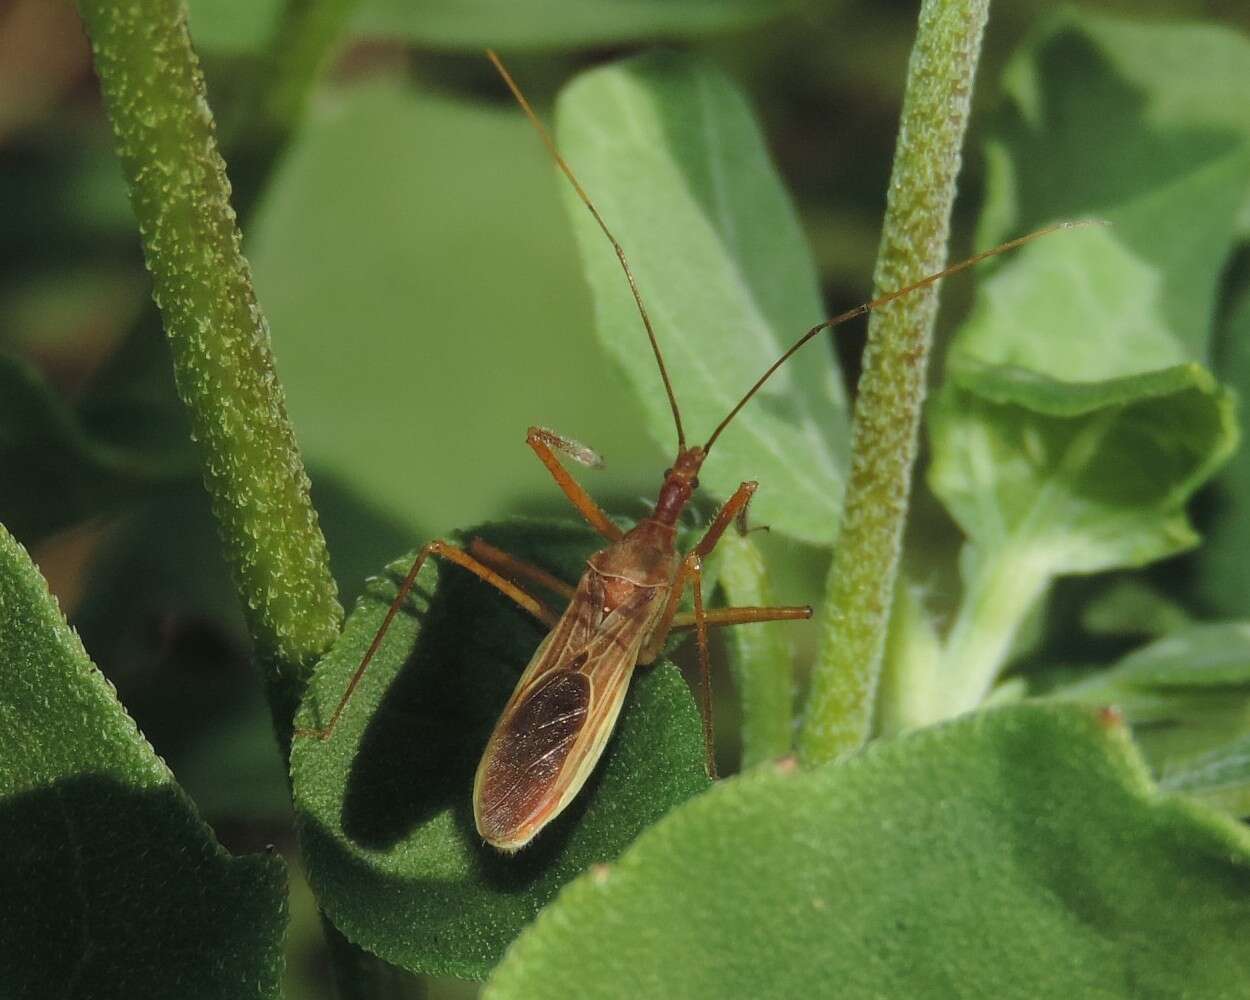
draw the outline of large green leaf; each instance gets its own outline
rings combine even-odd
[[[1238,213],[1250,204],[1250,113],[1241,102],[1220,97],[1250,87],[1250,41],[1231,31],[1208,25],[1141,25],[1122,19],[1067,10],[1049,19],[1015,57],[1003,75],[1008,104],[988,148],[987,196],[979,237],[987,243],[1057,218],[1092,215],[1110,219],[1124,248],[1155,273],[1159,319],[1193,359],[1205,362],[1218,281],[1233,240],[1244,227]],[[1049,331],[1048,317],[1062,297],[1038,321],[1024,312],[1013,319],[1041,336]],[[1099,344],[1106,338],[1102,331],[1088,325],[1081,333]],[[1089,274],[1089,285],[1099,294],[1098,271]],[[1043,335],[1038,351],[1054,345]]]
[[[726,782],[662,820],[615,864],[580,878],[524,933],[499,967],[486,994],[494,1000],[658,996],[685,997],[1050,997],[1235,996],[1243,992],[1250,968],[1244,937],[1250,922],[1250,835],[1225,818],[1154,790],[1122,727],[1100,713],[1027,706],[1004,709],[884,743],[849,761],[815,769],[763,768]]]
[[[934,456],[928,481],[968,536],[960,566],[965,581],[961,609],[944,646],[932,708],[912,721],[914,725],[977,707],[1014,650],[1018,631],[1056,576],[1142,565],[1193,546],[1198,540],[1183,507],[1187,499],[1229,453],[1237,441],[1232,400],[1200,366],[1191,363],[1099,382],[1068,383],[1028,369],[958,359],[929,414]]]
[[[823,316],[814,267],[793,209],[767,155],[762,136],[741,93],[710,64],[690,56],[659,52],[584,74],[565,90],[558,104],[559,139],[564,152],[626,252],[655,323],[691,443],[704,439],[783,349]],[[763,484],[752,505],[756,520],[807,542],[832,544],[848,455],[848,416],[838,371],[826,341],[808,346],[806,356],[779,372],[722,436],[701,477],[713,495],[725,499],[742,479],[757,479]],[[676,442],[671,413],[628,286],[610,245],[570,189],[566,192],[595,306],[596,332],[645,407],[647,430],[671,454]]]
[[[284,867],[274,857],[231,858],[217,843],[167,769],[134,726],[60,614],[36,568],[9,535],[0,528],[0,770],[0,899],[0,979],[6,996],[24,998],[55,996],[126,997],[278,997],[285,905]]]
[[[951,373],[950,382],[936,399],[931,416],[934,456],[929,483],[958,521],[979,553],[1013,552],[1015,558],[1044,574],[1089,573],[1121,566],[1139,566],[1193,545],[1197,540],[1182,509],[1186,499],[1230,452],[1236,439],[1232,402],[1204,370],[1193,364],[1086,385],[1058,381],[1024,368],[967,365]]]
[[[398,80],[374,79],[313,107],[255,218],[249,251],[260,299],[266,307],[290,412],[309,466],[347,490],[376,516],[406,528],[409,538],[510,515],[569,511],[569,506],[523,441],[529,424],[542,424],[586,442],[606,457],[608,469],[582,477],[598,498],[626,499],[625,513],[641,510],[637,497],[658,487],[665,460],[641,431],[640,410],[608,366],[590,333],[590,308],[580,282],[573,238],[565,229],[550,160],[504,92],[495,108],[419,94]]]
[[[323,909],[348,939],[409,970],[482,978],[514,937],[562,885],[594,863],[610,860],[671,807],[707,787],[698,713],[680,675],[669,664],[643,670],[634,678],[620,722],[594,778],[566,813],[518,855],[502,855],[482,842],[474,828],[470,799],[474,770],[500,710],[543,634],[543,629],[501,596],[459,568],[429,565],[421,572],[412,605],[398,616],[330,740],[297,739],[291,760],[307,873]],[[342,639],[321,663],[299,718],[302,727],[318,726],[333,709],[395,594],[397,576],[406,572],[411,558],[393,563],[385,577],[372,582],[348,620]],[[573,581],[596,542],[586,529],[534,522],[474,532]]]

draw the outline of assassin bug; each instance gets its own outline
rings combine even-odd
[[[672,629],[695,629],[701,675],[702,713],[709,774],[714,777],[707,627],[811,617],[810,607],[745,607],[707,610],[702,599],[702,563],[732,523],[745,530],[746,510],[758,483],[743,482],[714,518],[699,543],[684,556],[674,547],[677,521],[698,486],[698,472],[721,433],[764,383],[801,347],[820,333],[1051,231],[1080,223],[1060,223],[998,246],[812,327],[766,369],[702,445],[688,445],[676,397],[651,321],[625,253],[507,69],[492,50],[486,53],[559,167],[614,249],[631,291],[657,363],[677,431],[677,456],[665,475],[654,510],[627,532],[620,529],[562,466],[557,452],[589,467],[601,464],[594,451],[546,429],[531,427],[526,440],[579,513],[609,544],[589,557],[586,570],[575,587],[476,538],[464,549],[437,540],[421,548],[325,728],[296,732],[328,739],[426,560],[434,555],[464,568],[505,595],[549,628],[518,682],[489,739],[474,779],[473,802],[477,831],[489,844],[508,853],[524,847],[571,802],[591,774],[614,728],[634,667],[655,661]],[[517,582],[528,582],[568,600],[559,615]],[[692,588],[693,612],[677,611],[687,584]]]

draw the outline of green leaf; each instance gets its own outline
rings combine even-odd
[[[180,996],[234,998],[278,996],[285,908],[284,866],[273,856],[231,857],[219,846],[167,769],[134,726],[64,620],[33,563],[7,533],[0,529],[0,666],[6,680],[0,691],[0,849],[7,861],[0,872],[0,979],[7,995],[22,997],[68,995],[98,998]]]
[[[1141,580],[1128,577],[1116,581],[1092,599],[1081,612],[1080,623],[1084,630],[1094,635],[1160,637],[1191,623],[1190,615],[1182,606]]]
[[[239,54],[261,50],[276,27],[282,8],[281,0],[189,0],[189,29],[197,49],[223,54]]]
[[[1210,525],[1208,541],[1198,555],[1200,594],[1204,604],[1218,615],[1250,615],[1250,560],[1245,556],[1250,550],[1250,519],[1245,515],[1250,508],[1250,447],[1243,446],[1233,456],[1217,483],[1215,512]],[[1238,418],[1244,441],[1247,437],[1250,407],[1243,404],[1250,399],[1250,293],[1245,293],[1234,309],[1222,333],[1222,355],[1217,363],[1217,372],[1227,380],[1243,402]]]
[[[399,39],[425,47],[476,51],[486,46],[514,49],[542,49],[612,45],[633,41],[692,37],[742,28],[777,17],[794,7],[793,0],[576,0],[527,0],[522,14],[509,0],[359,0],[351,25],[353,34]],[[272,33],[280,8],[279,0],[192,0],[191,30],[197,45],[224,54],[259,50]]]
[[[1182,509],[1185,501],[1232,450],[1236,437],[1232,400],[1195,364],[1097,383],[1069,384],[1025,369],[964,363],[936,400],[931,416],[934,456],[929,482],[980,553],[998,553],[1008,548],[1046,574],[1090,573],[1122,566],[1138,566],[1192,546],[1197,540]]]
[[[1160,779],[1161,788],[1182,793],[1238,817],[1250,816],[1250,733],[1239,739],[1184,762],[1163,774]]]
[[[706,437],[780,353],[823,316],[815,270],[794,211],[768,157],[759,129],[741,93],[711,64],[691,56],[659,52],[584,74],[566,89],[558,104],[559,139],[562,149],[627,254],[654,322],[692,444]],[[725,499],[743,478],[763,483],[751,507],[756,521],[802,540],[829,546],[836,525],[849,448],[847,410],[838,370],[826,342],[809,346],[807,355],[779,372],[728,428],[700,477],[712,495]],[[673,420],[635,305],[612,249],[571,190],[565,190],[595,306],[596,332],[645,408],[647,429],[670,455],[675,445]]]
[[[19,359],[0,354],[0,466],[6,471],[0,479],[0,522],[29,543],[155,487],[191,477],[195,462],[185,441],[177,444],[159,431],[173,427],[185,434],[185,424],[176,412],[142,403],[125,408],[105,391],[93,392],[76,407],[69,406],[31,365]],[[148,440],[139,439],[146,426]],[[168,367],[167,351],[161,361]]]
[[[614,865],[581,877],[523,934],[496,972],[485,995],[493,1000],[652,996],[743,997],[1021,996],[1044,997],[1234,996],[1250,976],[1250,953],[1242,946],[1250,908],[1250,835],[1227,818],[1155,792],[1123,729],[1096,712],[1011,707],[879,744],[843,763],[814,769],[764,768],[724,782],[655,825]]]
[[[1250,624],[1237,622],[1195,624],[1178,630],[1128,655],[1114,668],[1102,677],[1102,682],[1138,689],[1177,689],[1240,686],[1250,684]]]
[[[1177,770],[1206,769],[1199,759],[1250,733],[1250,622],[1222,622],[1187,625],[1130,653],[1112,667],[1048,692],[1048,698],[1092,705],[1113,705],[1125,715],[1155,772],[1164,777]]]
[[[940,688],[948,694],[928,718],[963,712],[979,703],[1010,654],[1015,632],[1055,576],[1140,566],[1197,544],[1183,504],[1232,452],[1237,440],[1233,401],[1201,366],[1187,360],[1187,345],[1171,335],[1155,273],[1123,246],[1116,229],[1095,228],[1061,234],[1028,247],[983,284],[973,315],[950,348],[947,382],[932,404],[928,421],[934,449],[928,482],[969,538],[962,561],[966,595],[945,647]]]
[[[571,510],[546,471],[523,443],[527,426],[540,423],[585,442],[607,458],[607,470],[580,475],[597,498],[623,500],[634,513],[643,490],[653,495],[666,461],[642,432],[638,407],[607,364],[589,332],[590,308],[578,276],[576,250],[563,221],[550,161],[521,114],[510,103],[487,107],[418,93],[399,80],[375,79],[313,105],[258,213],[249,248],[257,286],[269,316],[290,412],[309,468],[317,471],[318,501],[327,476],[378,517],[405,528],[406,540],[506,516]],[[438,427],[437,448],[419,446],[417,429]],[[365,572],[400,550],[403,543],[386,550]]]
[[[517,855],[502,855],[483,843],[474,828],[470,798],[474,772],[494,722],[545,630],[503,597],[462,570],[431,562],[419,577],[413,602],[395,621],[330,740],[298,739],[292,755],[292,773],[308,877],[326,914],[349,939],[407,970],[483,978],[513,938],[563,884],[593,864],[610,860],[669,808],[706,788],[700,721],[692,699],[676,669],[666,664],[642,670],[634,679],[618,727],[595,776],[567,812]],[[333,710],[378,627],[412,556],[388,566],[387,577],[372,582],[350,617],[342,638],[321,664],[299,717],[300,727],[320,726]],[[535,522],[486,528],[474,533],[571,581],[579,575],[596,540],[584,528]]]
[[[1011,256],[980,286],[975,310],[950,347],[947,382],[929,411],[933,450],[930,484],[970,538],[963,559],[964,602],[945,646],[941,672],[948,699],[931,713],[932,719],[973,708],[985,695],[1010,654],[1015,632],[1057,575],[1138,566],[1196,545],[1197,537],[1183,509],[1187,499],[1233,451],[1237,436],[1233,400],[1204,369],[1220,277],[1238,230],[1236,217],[1250,190],[1250,133],[1228,118],[1203,117],[1189,79],[1206,79],[1205,61],[1226,58],[1242,41],[1224,33],[1171,27],[1131,30],[1113,19],[1067,13],[1054,17],[1009,65],[1005,79],[1010,100],[991,146],[981,238],[988,241],[1062,217],[1094,216],[1113,225],[1052,235]],[[1152,52],[1154,72],[1142,77],[1140,55]],[[1171,45],[1189,60],[1170,58]]]
[[[795,684],[793,659],[786,622],[771,622],[724,629],[724,640],[730,654],[730,662],[742,716],[742,769],[789,753],[793,745]],[[717,546],[714,563],[719,565],[719,584],[727,606],[772,606],[777,604],[768,576],[763,556],[750,537],[731,531],[724,535]]]
[[[1009,102],[988,148],[987,197],[978,238],[987,244],[1058,218],[1094,215],[1111,220],[1123,248],[1156,273],[1161,321],[1192,360],[1205,361],[1219,279],[1232,244],[1246,224],[1239,216],[1250,204],[1250,114],[1240,103],[1218,97],[1250,86],[1250,41],[1227,29],[1203,25],[1139,25],[1123,19],[1068,10],[1049,18],[1003,73]],[[1043,310],[1044,321],[1082,288],[1074,286]],[[1087,324],[1076,332],[1105,347],[1103,331]],[[1088,284],[1097,296],[1102,290],[1094,271]],[[1016,314],[1015,323],[1035,323],[1034,316]],[[1036,349],[1043,352],[1052,344],[1043,336]]]

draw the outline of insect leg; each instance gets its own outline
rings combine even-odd
[[[710,682],[710,663],[707,634],[708,614],[703,607],[702,586],[702,558],[697,549],[686,556],[679,569],[664,610],[651,634],[644,643],[637,662],[644,665],[653,662],[660,652],[677,616],[676,609],[687,582],[693,585],[694,606],[693,625],[697,631],[701,680],[702,715],[709,777],[716,778]]]
[[[707,610],[704,615],[704,621],[709,626],[731,625],[786,620],[804,620],[812,618],[812,610],[810,606],[793,606],[763,607],[746,606]],[[674,615],[671,624],[671,629],[686,629],[695,627],[697,623],[693,614],[684,612]]]
[[[371,643],[352,676],[343,695],[325,727],[318,729],[296,729],[294,736],[327,739],[332,735],[341,715],[374,656],[400,607],[404,604],[426,559],[431,556],[443,558],[468,570],[485,582],[493,586],[549,627],[554,625],[559,617],[534,597],[461,549],[441,541],[433,541],[424,546],[414,560]]]
[[[711,552],[729,526],[745,516],[745,511],[758,485],[752,480],[741,484],[717,514],[704,536],[682,563],[663,614],[639,657],[639,663],[651,662],[659,653],[672,627],[692,627],[696,629],[701,677],[704,732],[709,774],[715,778],[714,739],[710,683],[710,658],[708,648],[707,629],[710,624],[734,624],[742,622],[808,618],[811,614],[811,608],[736,608],[707,612],[703,605],[702,586],[702,559]],[[692,615],[677,615],[676,608],[688,580],[693,586],[694,610]]]
[[[623,538],[623,533],[607,516],[580,484],[575,481],[560,463],[553,449],[557,448],[585,464],[595,464],[587,458],[594,454],[543,428],[531,427],[527,435],[527,444],[532,448],[549,471],[565,495],[594,529],[612,542]]]
[[[468,551],[481,562],[505,574],[534,583],[541,587],[566,599],[571,601],[577,589],[563,580],[532,564],[519,559],[481,539],[475,537],[469,542]]]
[[[645,643],[639,657],[639,664],[648,664],[658,656],[676,620],[682,621],[681,627],[689,627],[697,623],[693,616],[685,614],[677,616],[677,608],[687,580],[693,573],[689,565],[689,558],[697,555],[701,559],[710,553],[725,531],[737,518],[741,517],[758,485],[755,481],[743,482],[718,513],[702,538],[683,563],[673,584],[666,607],[651,635]]]
[[[743,482],[718,513],[702,538],[693,551],[704,557],[712,551],[722,535],[733,522],[738,519],[740,525],[745,526],[746,508],[758,486],[756,481]]]

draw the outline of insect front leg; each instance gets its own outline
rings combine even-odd
[[[565,495],[594,529],[610,541],[619,541],[624,533],[613,523],[579,483],[571,477],[561,464],[553,449],[558,449],[582,464],[592,467],[601,467],[602,461],[598,455],[586,447],[542,427],[531,427],[527,434],[527,444],[532,448],[549,471]]]
[[[295,729],[294,737],[314,737],[324,741],[331,736],[345,708],[387,633],[396,614],[407,598],[426,559],[433,556],[445,559],[466,569],[501,592],[550,628],[560,617],[539,600],[462,549],[442,541],[433,541],[423,547],[414,560],[371,643],[351,678],[343,695],[326,725],[319,729]]]
[[[779,620],[798,620],[811,618],[811,607],[749,607],[706,610],[703,603],[702,584],[702,559],[710,553],[731,524],[745,525],[746,510],[758,484],[749,480],[743,483],[720,510],[701,540],[682,562],[663,614],[640,654],[640,662],[649,662],[658,656],[672,628],[692,628],[696,630],[701,682],[701,696],[705,746],[709,776],[716,778],[710,674],[710,657],[707,633],[708,626]],[[694,609],[692,613],[677,613],[678,603],[687,583],[692,587]]]
[[[758,487],[758,482],[748,481],[742,483],[720,510],[704,535],[693,551],[704,557],[711,553],[728,527],[737,520],[741,532],[746,533],[747,508],[754,493]]]

